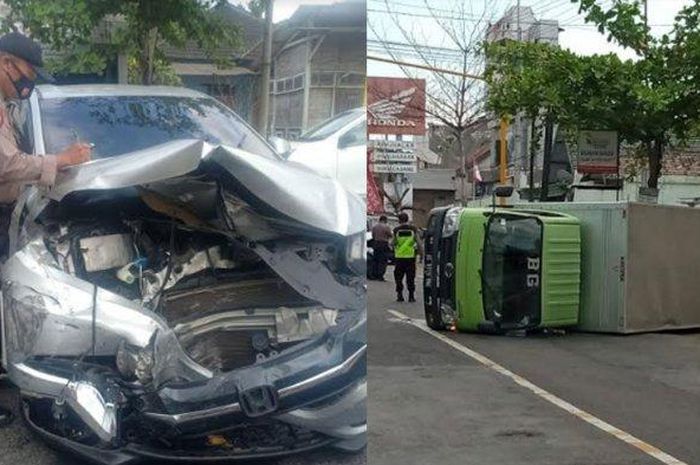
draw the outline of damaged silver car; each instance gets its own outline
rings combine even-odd
[[[158,459],[192,461],[272,457],[327,446],[353,451],[366,445],[366,320],[364,274],[364,204],[333,180],[279,159],[266,143],[230,110],[203,94],[180,88],[112,86],[37,87],[23,118],[25,150],[49,154],[78,139],[96,143],[93,161],[61,173],[53,189],[26,188],[14,210],[10,231],[10,255],[2,268],[2,364],[21,393],[22,415],[42,438],[101,464],[121,464]]]

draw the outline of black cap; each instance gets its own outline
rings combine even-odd
[[[22,34],[17,32],[11,32],[0,37],[0,51],[8,53],[24,60],[30,64],[38,75],[43,79],[49,82],[54,82],[54,78],[47,72],[43,68],[44,65],[42,57],[42,51],[40,46],[37,42]]]

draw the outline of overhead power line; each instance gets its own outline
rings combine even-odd
[[[466,16],[462,17],[446,16],[427,14],[412,13],[401,11],[380,10],[368,8],[366,12],[373,13],[378,13],[390,15],[396,15],[412,17],[439,19],[443,19],[468,22],[477,24],[481,22],[489,22],[485,19],[475,19],[472,17]],[[562,27],[575,27],[582,28],[586,27],[591,28],[597,28],[596,24],[582,23],[577,23],[559,22],[558,25]],[[546,18],[542,20],[532,21],[521,21],[521,25],[534,25],[541,24],[543,20],[547,20],[550,18]],[[649,27],[665,27],[672,26],[672,24],[650,24]]]
[[[425,3],[418,4],[414,4],[391,0],[390,3],[393,6],[400,6],[422,10],[427,10]],[[454,14],[458,14],[460,10],[435,7],[431,5],[428,9],[438,12]],[[370,2],[385,6],[386,2],[383,0],[370,0]]]
[[[452,48],[436,46],[424,45],[416,43],[400,42],[384,40],[368,39],[367,44],[368,51],[414,58],[427,59],[441,61],[465,61],[471,65],[476,65],[483,60],[483,55],[479,53],[474,53],[456,48]]]
[[[462,77],[469,78],[482,81],[485,80],[483,76],[447,69],[432,66],[406,62],[387,58],[373,56],[367,55],[367,60],[377,61],[394,64],[401,66],[412,67],[426,70],[437,73],[441,73],[455,75]]]
[[[400,42],[385,40],[378,40],[368,39],[367,42],[370,43],[376,43],[384,45],[401,46],[405,46],[418,48],[425,49],[429,49],[441,51],[452,52],[461,54],[465,52],[456,48],[452,48],[436,46],[425,45],[413,44],[406,42]]]

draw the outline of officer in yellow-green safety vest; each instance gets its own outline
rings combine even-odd
[[[423,256],[423,251],[418,229],[413,224],[409,223],[409,219],[407,214],[402,212],[397,216],[401,224],[393,230],[393,243],[395,263],[394,275],[398,302],[403,302],[404,276],[406,279],[406,286],[408,290],[408,298],[409,302],[415,302],[415,287],[416,259],[417,255]]]

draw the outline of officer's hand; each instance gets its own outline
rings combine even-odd
[[[59,169],[89,161],[91,158],[91,145],[86,143],[74,143],[67,148],[62,152],[56,155],[57,159],[57,165]]]

